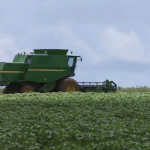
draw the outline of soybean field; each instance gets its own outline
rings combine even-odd
[[[149,149],[150,145],[150,90],[146,87],[141,88],[119,88],[117,92],[113,93],[97,93],[91,92],[87,93],[77,92],[72,93],[64,92],[43,93],[3,94],[0,95],[0,149],[5,150],[60,150],[89,150],[93,149],[98,150],[126,150]]]

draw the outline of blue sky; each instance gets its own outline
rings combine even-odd
[[[150,87],[149,83],[150,83],[150,37],[150,1],[148,0],[70,0],[25,0],[13,0],[13,4],[8,0],[0,0],[0,44],[1,62],[11,62],[13,59],[15,54],[26,51],[27,52],[31,52],[35,49],[54,49],[69,49],[69,54],[72,50],[76,54],[82,55],[83,60],[82,62],[78,62],[74,79],[78,81],[78,82],[87,81],[101,82],[107,79],[114,81],[119,86],[125,87],[138,86],[146,86]]]

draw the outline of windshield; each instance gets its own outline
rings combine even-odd
[[[69,67],[73,67],[75,57],[68,57],[68,65]]]

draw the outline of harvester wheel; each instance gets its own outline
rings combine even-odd
[[[5,87],[3,91],[3,94],[10,94],[19,93],[20,85],[20,84],[11,83],[11,84]]]
[[[21,93],[25,93],[34,92],[34,88],[32,86],[28,85],[25,85],[21,87],[20,92]]]
[[[73,79],[69,78],[65,78],[67,79],[63,79],[59,84],[58,87],[58,91],[67,92],[72,92],[79,91],[79,86],[77,82]]]

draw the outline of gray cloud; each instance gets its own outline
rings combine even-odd
[[[102,81],[106,79],[114,80],[119,85],[125,86],[146,85],[148,86],[147,82],[149,79],[149,58],[150,54],[149,51],[150,29],[149,12],[150,14],[149,6],[150,2],[147,0],[94,0],[81,0],[83,1],[75,0],[50,0],[31,0],[33,1],[14,0],[12,4],[8,0],[4,1],[0,0],[0,51],[3,57],[0,57],[1,61],[11,61],[16,53],[25,51],[29,53],[32,49],[43,48],[59,48],[72,50],[83,57],[83,63],[79,62],[76,71],[76,75],[75,79],[78,81]]]

